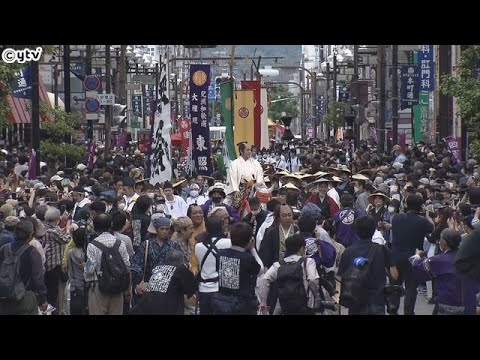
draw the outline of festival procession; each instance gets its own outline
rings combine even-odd
[[[480,314],[480,187],[479,104],[475,99],[478,82],[474,60],[480,55],[480,46],[434,45],[51,45],[28,46],[0,45],[0,260],[0,315],[473,315]],[[451,52],[456,52],[456,73],[439,72]],[[398,68],[398,78],[384,72],[388,67]]]

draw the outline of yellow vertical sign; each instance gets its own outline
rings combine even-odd
[[[234,97],[234,141],[235,145],[241,142],[247,142],[250,144],[254,144],[254,91],[252,90],[236,90]],[[237,156],[239,156],[238,149],[238,145],[236,148]]]

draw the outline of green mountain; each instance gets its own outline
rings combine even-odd
[[[282,63],[299,63],[301,58],[301,45],[236,45],[235,50],[235,56],[247,57],[258,59],[259,56],[266,57],[278,57],[277,62]],[[204,51],[208,50],[209,54],[215,54],[221,52],[231,55],[232,45],[217,45],[217,47],[213,49],[205,49]],[[276,63],[274,59],[268,60],[266,59],[261,62],[262,65],[267,65]]]

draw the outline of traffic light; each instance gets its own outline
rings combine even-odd
[[[356,104],[351,106],[355,113],[355,123],[359,125],[363,124],[366,120],[365,107],[359,104]]]
[[[114,104],[113,107],[112,126],[119,126],[126,117],[126,114],[125,114],[127,106],[126,105],[118,104]]]
[[[355,139],[354,128],[354,122],[356,118],[356,115],[352,114],[348,114],[344,116],[345,124],[345,133],[344,138],[347,139],[351,139],[349,140]]]

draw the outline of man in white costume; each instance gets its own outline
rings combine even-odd
[[[238,158],[231,162],[229,169],[227,180],[227,193],[231,198],[231,205],[240,212],[243,209],[255,183],[264,183],[263,169],[259,162],[251,157],[251,145],[245,142],[238,144],[240,156]]]

